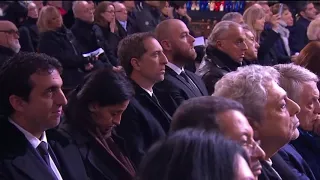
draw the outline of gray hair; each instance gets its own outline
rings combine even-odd
[[[240,25],[242,26],[240,27],[242,27],[244,31],[248,32],[248,31],[252,33],[253,34],[255,34],[249,26],[248,24],[244,23]]]
[[[245,110],[245,115],[251,118],[248,120],[253,120],[259,122],[263,121],[263,114],[265,106],[267,102],[267,97],[268,93],[266,88],[273,81],[277,83],[280,75],[278,71],[272,67],[269,66],[252,65],[248,66],[240,67],[235,71],[228,73],[224,76],[216,83],[214,93],[213,95],[217,96],[221,96],[235,100],[239,102],[244,106]]]
[[[77,18],[78,10],[77,12],[79,4],[83,2],[88,2],[86,1],[74,1],[72,4],[72,10],[75,18],[76,16]]]
[[[292,64],[279,64],[274,66],[274,67],[280,74],[279,82],[281,87],[287,92],[287,96],[294,101],[298,103],[299,102],[299,98],[302,92],[302,85],[303,83],[312,82],[316,82],[320,81],[316,74],[313,73],[307,69],[298,65]]]
[[[225,38],[226,37],[228,33],[231,28],[240,28],[242,29],[241,25],[235,22],[231,21],[222,21],[218,23],[217,23],[210,34],[207,41],[207,46],[215,46],[217,40],[221,40],[221,38]]]
[[[312,41],[313,40],[318,40],[319,42],[320,38],[320,18],[315,18],[317,19],[312,20],[307,29],[307,35],[308,39]]]
[[[221,21],[234,21],[234,19],[236,19],[238,17],[243,17],[242,14],[241,14],[238,12],[228,12],[230,13],[226,13],[222,18]]]

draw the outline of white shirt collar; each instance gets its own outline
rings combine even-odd
[[[12,124],[17,128],[24,134],[26,138],[35,149],[36,149],[41,142],[42,141],[46,142],[47,147],[48,146],[47,142],[46,133],[44,132],[41,137],[41,140],[40,140],[24,129],[16,123],[10,118],[9,117],[9,122]]]
[[[118,21],[122,27],[126,30],[127,25],[127,21]]]
[[[140,86],[143,90],[145,90],[152,98],[153,92],[154,91],[150,91]]]
[[[167,66],[177,73],[179,76],[183,70],[184,72],[184,70],[183,66],[182,68],[180,68],[174,64],[170,62],[169,62],[165,65]]]
[[[271,166],[272,166],[272,161],[269,157],[269,159],[264,160]]]

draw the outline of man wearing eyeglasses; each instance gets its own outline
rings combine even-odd
[[[17,28],[12,22],[8,21],[0,21],[0,66],[8,59],[15,54],[19,52],[21,47],[19,41],[19,33]]]

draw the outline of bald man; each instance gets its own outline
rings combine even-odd
[[[166,65],[165,80],[155,85],[157,89],[158,88],[168,92],[167,97],[161,97],[162,103],[169,114],[172,115],[176,109],[183,101],[193,97],[204,96],[208,95],[206,88],[200,77],[189,71],[184,69],[185,65],[190,62],[194,61],[196,57],[196,53],[192,43],[195,41],[194,37],[189,34],[189,30],[185,24],[185,23],[180,20],[176,19],[170,19],[163,21],[157,26],[155,30],[156,36],[162,47],[164,53],[169,61]]]
[[[5,61],[11,57],[15,54],[19,52],[21,47],[19,41],[19,33],[17,28],[12,22],[8,21],[0,21],[0,66],[2,65],[4,61]]]
[[[114,2],[113,4],[115,8],[116,23],[118,27],[118,29],[119,35],[121,39],[128,35],[133,33],[133,29],[134,24],[133,23],[132,24],[133,20],[128,14],[129,13],[126,7],[123,3],[118,2]]]

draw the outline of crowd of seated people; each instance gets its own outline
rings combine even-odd
[[[294,19],[292,4],[275,3],[271,6],[267,1],[258,1],[247,6],[243,14],[236,12],[227,12],[213,28],[204,46],[194,46],[195,37],[190,25],[191,19],[186,8],[186,1],[103,1],[99,2],[89,1],[17,1],[5,3],[2,7],[3,15],[0,20],[0,180],[91,180],[174,180],[178,179],[193,180],[320,180],[320,120],[319,85],[320,65],[317,60],[320,54],[320,25],[313,2],[296,2],[298,18]],[[196,65],[197,59],[201,59],[200,66]],[[64,9],[68,2],[71,9]]]

